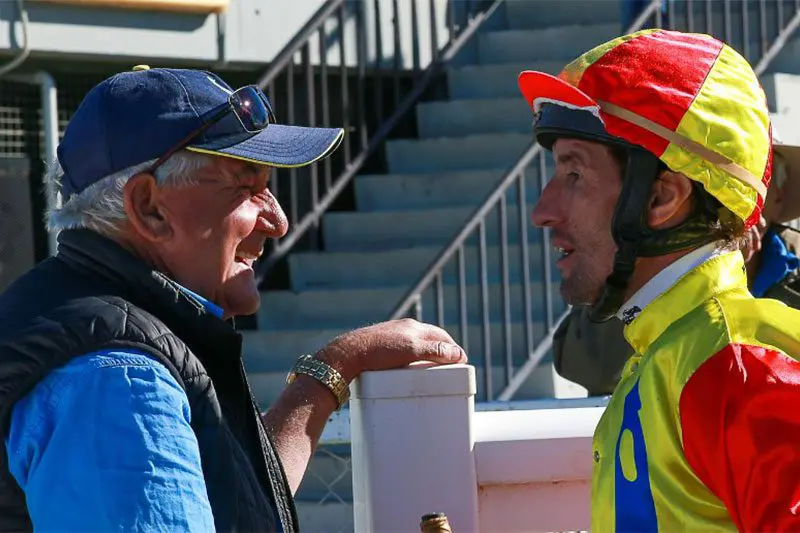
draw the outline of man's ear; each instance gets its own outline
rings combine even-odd
[[[693,188],[691,180],[682,174],[669,171],[663,171],[654,182],[647,212],[647,222],[649,227],[656,230],[669,228],[677,226],[689,218],[693,209],[692,194]]]
[[[125,185],[123,194],[124,200],[124,208],[129,222],[135,231],[148,241],[163,241],[172,235],[172,229],[162,203],[162,196],[154,176],[148,173],[141,173],[130,178]]]

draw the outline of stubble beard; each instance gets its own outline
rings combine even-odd
[[[567,278],[562,280],[560,288],[560,293],[565,302],[570,305],[594,305],[599,299],[602,294],[605,278],[589,272],[588,269],[578,268]]]

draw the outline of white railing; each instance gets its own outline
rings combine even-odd
[[[592,435],[607,399],[595,398],[532,401],[499,411],[488,405],[476,413],[474,399],[476,388],[474,367],[467,365],[424,367],[363,374],[353,385],[350,409],[350,437],[352,444],[354,519],[356,533],[378,531],[414,531],[423,513],[444,512],[449,516],[454,532],[573,531],[589,529],[589,498],[592,463]]]

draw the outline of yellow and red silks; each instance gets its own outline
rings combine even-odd
[[[722,253],[685,274],[678,282],[643,309],[625,329],[625,338],[635,350],[596,429],[593,440],[592,532],[625,532],[800,531],[800,361],[800,312],[778,301],[754,298],[748,290],[742,255],[737,251]]]
[[[771,126],[765,94],[748,62],[729,46],[707,35],[650,29],[617,38],[594,48],[568,64],[557,78],[544,73],[527,71],[520,74],[519,83],[522,93],[535,109],[545,101],[590,110],[602,119],[608,132],[629,142],[642,146],[656,155],[671,169],[701,183],[709,193],[749,226],[758,221],[771,175]]]

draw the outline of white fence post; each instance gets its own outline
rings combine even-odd
[[[418,531],[420,517],[426,513],[443,512],[447,514],[455,531],[478,532],[478,503],[472,422],[476,387],[474,367],[466,365],[419,367],[389,371],[364,373],[353,385],[350,405],[355,533]]]

